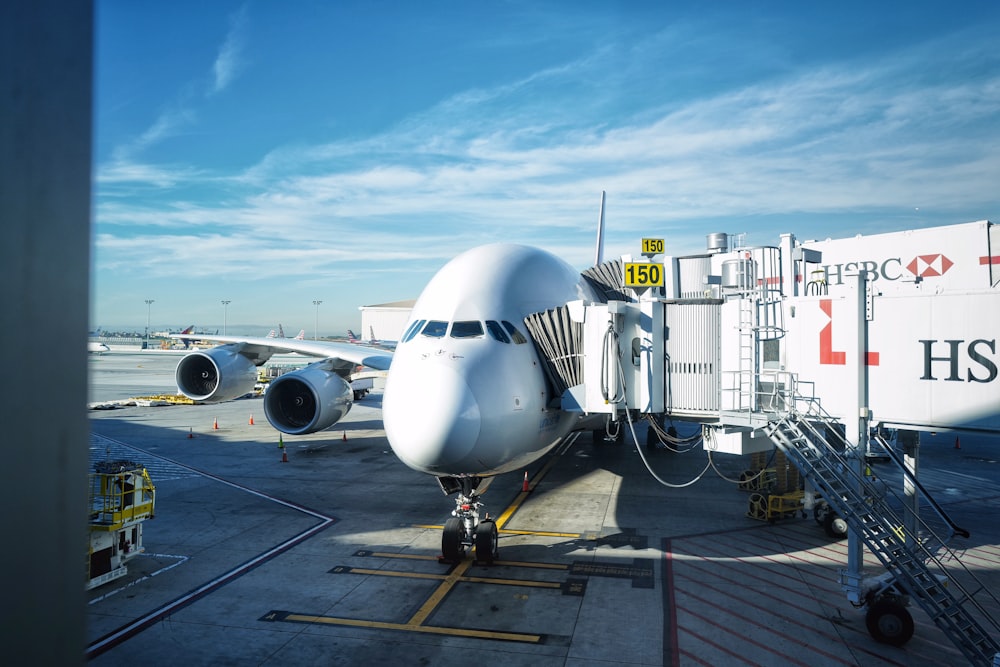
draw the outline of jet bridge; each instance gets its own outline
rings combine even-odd
[[[576,302],[526,318],[525,323],[546,361],[546,372],[562,409],[617,419],[640,417],[702,422],[706,449],[719,453],[744,454],[779,447],[850,528],[849,562],[840,583],[853,604],[866,607],[869,630],[880,641],[902,645],[914,631],[906,604],[914,599],[974,664],[989,664],[1000,651],[1000,628],[981,601],[993,595],[966,572],[956,575],[943,562],[959,562],[947,546],[948,539],[963,532],[945,518],[943,530],[920,520],[914,461],[900,462],[910,504],[896,512],[886,500],[889,491],[872,483],[863,475],[865,456],[872,454],[874,426],[922,431],[960,428],[1000,434],[1000,356],[996,341],[1000,325],[1000,232],[986,221],[878,236],[875,245],[862,238],[801,244],[789,233],[776,246],[750,247],[723,234],[710,234],[706,253],[683,257],[625,257],[592,269],[584,275],[606,298],[602,303]],[[886,574],[867,578],[862,570],[862,543],[886,566]],[[829,433],[846,433],[843,443],[830,443]],[[642,244],[662,249],[662,239]],[[938,508],[927,496],[922,504]]]

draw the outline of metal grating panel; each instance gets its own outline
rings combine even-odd
[[[666,359],[665,400],[667,412],[679,411],[718,412],[720,405],[720,323],[721,301],[711,300],[700,300],[695,302],[675,302],[666,304],[665,315]]]

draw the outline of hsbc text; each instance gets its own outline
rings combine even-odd
[[[924,354],[924,370],[921,380],[938,380],[986,383],[992,382],[998,378],[998,367],[996,359],[996,340],[976,339],[967,343],[965,340],[920,340]]]

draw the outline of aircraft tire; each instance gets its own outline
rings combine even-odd
[[[463,522],[457,517],[451,517],[445,523],[442,535],[442,555],[445,560],[456,563],[460,562],[463,558],[465,554],[465,547],[462,542]]]
[[[476,560],[481,564],[488,565],[492,565],[498,556],[498,531],[495,522],[491,520],[483,520],[477,528],[475,539],[475,550]]]

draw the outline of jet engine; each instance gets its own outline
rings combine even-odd
[[[271,382],[264,396],[264,408],[267,419],[278,430],[291,435],[307,434],[328,428],[344,417],[349,411],[353,403],[353,390],[347,381],[331,369],[329,361],[320,361],[299,370],[284,374]]]
[[[239,353],[240,345],[224,345],[207,350],[189,353],[181,359],[175,370],[175,379],[179,390],[190,399],[201,402],[214,403],[230,400],[244,395],[252,391],[257,380],[257,372],[255,364],[245,356]]]

